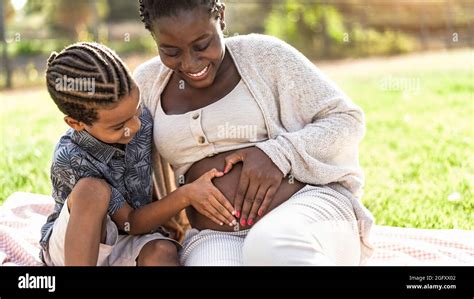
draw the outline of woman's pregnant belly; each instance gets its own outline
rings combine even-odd
[[[221,153],[212,157],[205,158],[199,161],[194,163],[185,175],[186,183],[190,183],[197,179],[206,172],[214,168],[220,171],[223,171],[226,156],[234,151]],[[234,165],[230,172],[219,178],[213,179],[213,183],[230,202],[233,206],[242,168],[242,162]],[[295,193],[307,184],[294,180],[291,183],[288,179],[284,178],[271,203],[264,215],[290,198]],[[187,216],[192,227],[200,230],[207,229],[222,231],[234,231],[234,227],[226,225],[221,226],[215,223],[211,220],[198,212],[191,206],[186,209]],[[251,228],[250,226],[240,226],[240,230]],[[255,221],[258,222],[258,217]]]

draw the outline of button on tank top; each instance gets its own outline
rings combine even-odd
[[[177,115],[168,115],[163,111],[160,98],[154,124],[154,141],[161,156],[170,163],[175,173],[177,183],[183,182],[179,178],[185,174],[192,164],[206,157],[210,157],[216,154],[232,150],[253,146],[260,142],[268,140],[267,130],[261,110],[244,82],[241,80],[232,91],[221,99],[202,108]]]

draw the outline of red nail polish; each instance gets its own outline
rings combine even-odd
[[[238,218],[240,218],[240,211],[236,211],[235,215],[236,214],[235,216]]]
[[[249,219],[247,223],[249,224],[247,225],[252,225],[253,223],[253,219]]]
[[[246,226],[246,219],[241,219],[241,222],[240,222],[242,226]]]

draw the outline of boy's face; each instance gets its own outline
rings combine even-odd
[[[97,108],[98,120],[89,125],[80,122],[68,116],[65,117],[65,120],[68,125],[77,131],[85,130],[95,138],[105,143],[112,144],[126,144],[130,142],[140,128],[141,124],[139,118],[141,114],[140,101],[140,96],[138,87],[135,85],[130,94],[123,97],[118,103],[111,107]]]

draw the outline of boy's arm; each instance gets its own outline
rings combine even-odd
[[[64,202],[71,192],[78,181],[85,178],[89,178],[104,179],[100,172],[82,153],[77,150],[75,152],[67,147],[61,147],[55,155],[51,168],[51,177],[53,192],[52,194],[56,201]],[[121,208],[126,203],[125,199],[118,190],[109,185],[111,192],[110,202],[107,213],[112,215]]]
[[[174,216],[189,205],[189,200],[186,195],[186,188],[180,187],[160,200],[153,201],[153,202],[138,209],[134,209],[127,203],[113,214],[111,218],[116,223],[117,227],[131,235],[145,234],[153,231],[170,220]]]
[[[158,200],[159,199],[158,196],[155,183],[153,179],[152,181],[152,202],[154,202]]]
[[[185,208],[191,205],[200,213],[207,217],[216,223],[222,225],[226,223],[232,226],[236,224],[233,212],[233,207],[220,191],[213,185],[212,179],[225,174],[213,169],[204,174],[192,183],[180,187],[166,196],[145,206],[135,210],[126,204],[112,215],[112,219],[120,229],[132,235],[149,233],[165,223]]]

